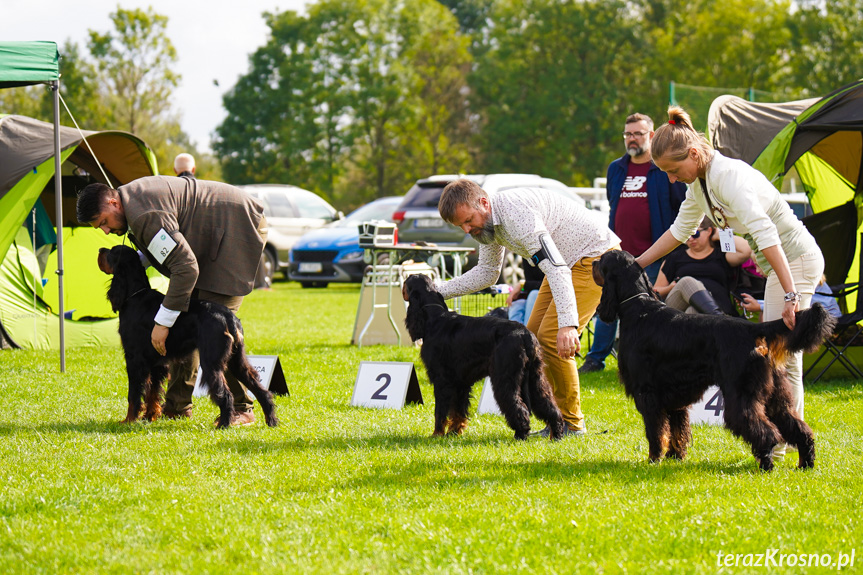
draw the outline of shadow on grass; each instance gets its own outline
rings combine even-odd
[[[175,432],[177,422],[156,422],[152,423],[140,421],[130,425],[116,420],[108,420],[91,420],[71,422],[56,422],[30,425],[24,424],[0,424],[0,437],[14,435],[22,433],[45,433],[58,434],[71,433],[94,434],[128,434],[142,432],[150,434],[157,433],[161,434]]]
[[[219,449],[243,454],[258,455],[263,452],[299,454],[316,452],[343,452],[353,454],[371,451],[416,451],[417,457],[412,461],[400,465],[388,460],[366,476],[347,482],[356,486],[379,484],[380,478],[412,485],[425,482],[440,483],[440,470],[446,468],[448,461],[440,450],[453,448],[455,455],[451,464],[462,468],[466,451],[473,452],[472,447],[488,447],[488,459],[478,458],[464,480],[474,482],[478,479],[499,480],[505,475],[516,481],[539,477],[546,479],[570,479],[592,475],[608,475],[618,482],[628,482],[626,478],[653,479],[663,482],[681,475],[689,476],[694,473],[728,476],[759,473],[753,458],[747,456],[732,463],[726,461],[664,461],[658,464],[651,464],[645,459],[620,460],[596,459],[586,443],[592,434],[595,440],[602,440],[603,433],[590,434],[585,438],[577,438],[562,440],[573,443],[574,450],[558,454],[563,461],[548,458],[547,439],[531,438],[524,444],[504,435],[489,436],[433,437],[426,435],[392,433],[375,435],[359,438],[334,438],[306,439],[298,437],[279,442],[268,441],[257,437],[229,437],[219,443]],[[543,460],[534,462],[500,462],[500,451],[531,444],[536,443],[537,455]],[[452,478],[446,477],[444,482],[451,482]],[[582,455],[591,459],[577,459]]]

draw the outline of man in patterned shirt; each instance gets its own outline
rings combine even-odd
[[[584,416],[581,410],[578,372],[574,358],[580,350],[579,334],[594,313],[601,295],[601,288],[592,280],[591,263],[608,250],[619,247],[620,240],[607,226],[601,214],[589,210],[557,193],[538,188],[512,188],[490,196],[472,180],[462,179],[446,185],[439,203],[439,210],[443,219],[461,228],[480,243],[478,265],[462,276],[436,285],[445,299],[472,293],[494,284],[499,276],[506,248],[526,258],[546,274],[527,326],[537,337],[543,350],[546,375],[553,388],[556,401],[567,424],[566,434],[585,434]],[[548,435],[547,429],[540,434]]]

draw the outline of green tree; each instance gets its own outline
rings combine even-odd
[[[228,116],[217,131],[216,149],[224,161],[225,175],[238,181],[278,181],[294,183],[326,195],[346,208],[382,195],[403,193],[414,179],[435,169],[459,169],[468,159],[466,122],[467,110],[462,93],[469,59],[466,39],[459,36],[453,15],[433,0],[325,0],[311,6],[305,18],[290,12],[267,16],[272,33],[270,40],[251,57],[251,69],[224,99]]]
[[[632,87],[639,84],[640,41],[636,33],[638,25],[626,2],[615,0],[592,2],[550,0],[500,0],[490,15],[491,24],[476,49],[477,67],[470,81],[473,89],[472,110],[479,117],[480,169],[486,172],[534,172],[568,182],[585,184],[605,170],[609,156],[618,153],[620,125],[631,105]]]
[[[803,95],[810,97],[824,95],[846,84],[863,77],[863,60],[859,57],[863,52],[863,3],[859,0],[797,0],[797,9],[791,15],[789,24],[792,40],[790,65],[794,83],[802,88]]]
[[[103,33],[89,29],[88,49],[97,73],[99,105],[102,111],[101,122],[95,126],[99,129],[120,129],[136,134],[152,147],[164,172],[170,174],[174,156],[180,151],[195,152],[188,137],[180,127],[179,115],[170,97],[181,79],[173,69],[177,59],[175,48],[166,33],[168,18],[155,12],[152,8],[127,10],[119,7],[110,16],[114,30]]]

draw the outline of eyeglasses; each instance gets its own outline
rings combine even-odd
[[[649,132],[644,131],[641,131],[637,132],[624,132],[623,135],[623,139],[625,140],[633,138],[641,138],[647,135]]]
[[[702,231],[709,231],[706,229],[698,228],[695,232],[691,237],[695,239],[699,238],[700,235]]]

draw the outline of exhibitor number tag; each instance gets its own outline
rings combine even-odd
[[[177,245],[177,243],[165,229],[161,228],[154,236],[148,246],[148,250],[158,262],[159,264],[163,264],[165,260]]]
[[[728,228],[718,230],[721,251],[724,253],[736,253],[736,246],[734,240],[734,233],[732,228]]]

